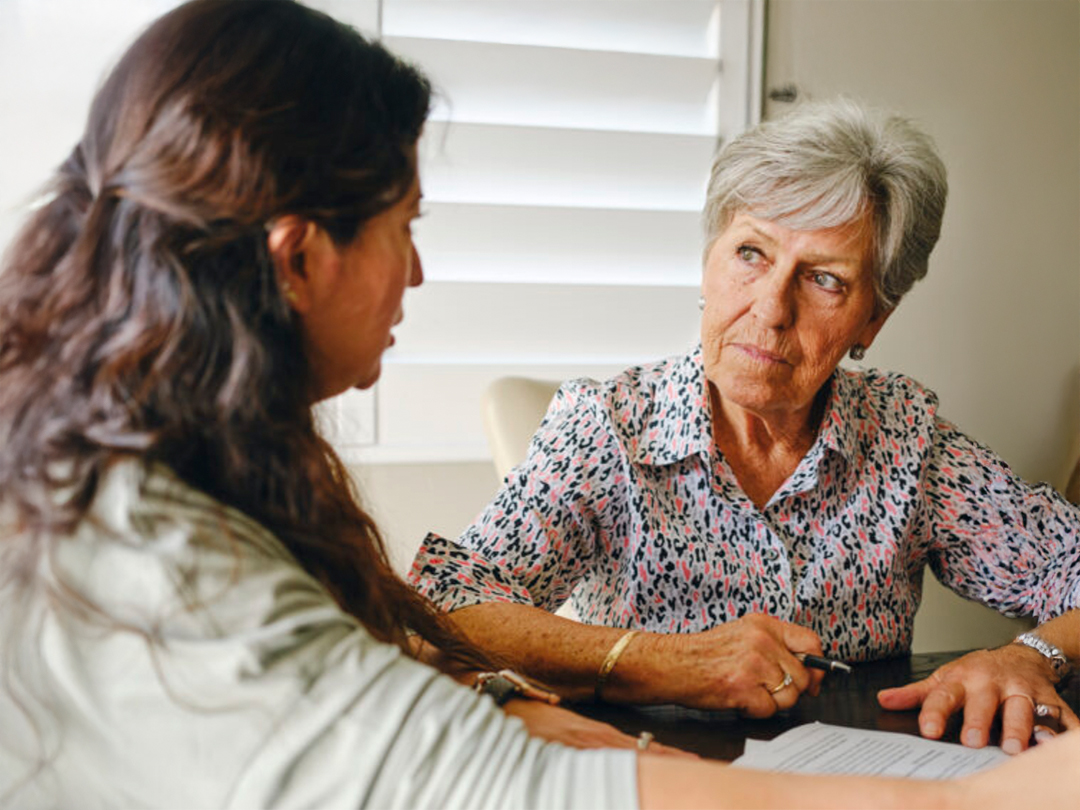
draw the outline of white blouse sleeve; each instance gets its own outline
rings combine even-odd
[[[351,616],[343,612],[273,536],[251,520],[174,481],[142,483],[122,469],[105,481],[93,517],[59,546],[53,570],[71,592],[99,609],[93,615],[64,609],[42,599],[18,606],[0,589],[0,619],[19,615],[19,622],[0,622],[10,633],[11,673],[40,672],[32,686],[47,713],[17,741],[6,728],[0,736],[0,794],[4,794],[6,769],[21,781],[19,805],[103,808],[126,806],[273,808],[625,808],[637,806],[635,753],[609,750],[583,752],[532,738],[518,719],[506,716],[494,703],[373,637]],[[62,741],[42,764],[40,750],[54,739]],[[0,717],[9,709],[0,690]]]
[[[283,665],[297,675],[295,699],[283,709],[273,732],[246,767],[230,803],[232,807],[417,808],[625,808],[637,807],[635,759],[633,753],[609,750],[579,751],[531,738],[517,719],[508,717],[489,700],[379,642],[347,619],[316,622],[296,637],[296,643],[274,653],[274,670]],[[270,668],[262,676],[274,677]]]

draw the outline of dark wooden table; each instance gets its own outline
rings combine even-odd
[[[962,651],[915,655],[856,665],[852,674],[827,673],[819,697],[803,696],[795,707],[763,720],[745,718],[733,711],[703,711],[674,706],[624,706],[604,703],[584,704],[573,707],[581,714],[609,723],[632,736],[649,729],[659,742],[694,752],[706,757],[729,760],[742,755],[746,738],[769,740],[795,726],[814,721],[860,728],[918,734],[917,711],[893,712],[881,709],[876,698],[878,690],[911,682],[928,676],[940,665],[959,656]],[[1080,678],[1075,673],[1060,691],[1074,711],[1080,711]],[[942,739],[958,742],[960,717],[954,717]]]

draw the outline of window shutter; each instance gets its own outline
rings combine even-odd
[[[371,392],[351,392],[320,407],[331,440],[349,461],[463,461],[489,458],[480,418],[480,395],[493,378],[509,374],[555,379],[608,376],[628,365],[683,351],[696,340],[702,241],[700,219],[708,170],[718,140],[755,123],[760,102],[761,2],[742,0],[383,0],[379,13],[384,44],[424,69],[436,84],[437,103],[421,144],[421,172],[427,216],[415,226],[426,282],[405,294],[406,321],[396,329],[397,343],[384,357],[382,379]],[[325,0],[327,10],[349,19]]]

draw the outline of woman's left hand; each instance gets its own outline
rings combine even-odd
[[[959,740],[965,745],[978,748],[987,744],[991,726],[1000,710],[1001,718],[1001,747],[1007,753],[1014,754],[1026,749],[1037,721],[1035,710],[1037,705],[1047,706],[1063,728],[1080,728],[1080,720],[1055,690],[1051,668],[1046,658],[1037,652],[1020,645],[1011,644],[997,649],[972,652],[937,669],[930,677],[901,687],[882,690],[878,696],[880,705],[887,710],[909,710],[921,706],[919,721],[920,732],[925,737],[936,739],[943,734],[949,717],[957,712],[963,711],[963,724]]]
[[[564,708],[535,700],[516,698],[507,702],[503,707],[506,714],[518,717],[522,720],[530,734],[552,742],[557,742],[576,748],[612,748],[635,749],[651,754],[665,754],[696,758],[694,754],[660,744],[651,738],[643,749],[639,744],[639,738],[630,736],[605,723],[590,719]]]

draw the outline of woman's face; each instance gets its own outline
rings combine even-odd
[[[726,404],[734,404],[756,415],[790,417],[804,411],[807,419],[815,396],[852,344],[869,346],[889,313],[876,315],[872,271],[872,229],[867,218],[842,227],[801,232],[745,213],[737,213],[714,244],[706,258],[702,288],[705,301],[701,332],[705,373]]]
[[[300,312],[307,352],[317,386],[317,398],[321,399],[338,394],[352,387],[366,388],[374,384],[381,372],[381,355],[395,341],[390,330],[403,319],[402,302],[405,288],[423,283],[421,263],[412,238],[411,223],[418,216],[421,193],[418,178],[414,178],[411,188],[396,204],[368,221],[351,244],[338,248],[320,228],[321,242],[304,255],[310,268],[318,271],[323,281],[311,288],[311,306]],[[317,269],[312,262],[321,263]]]

